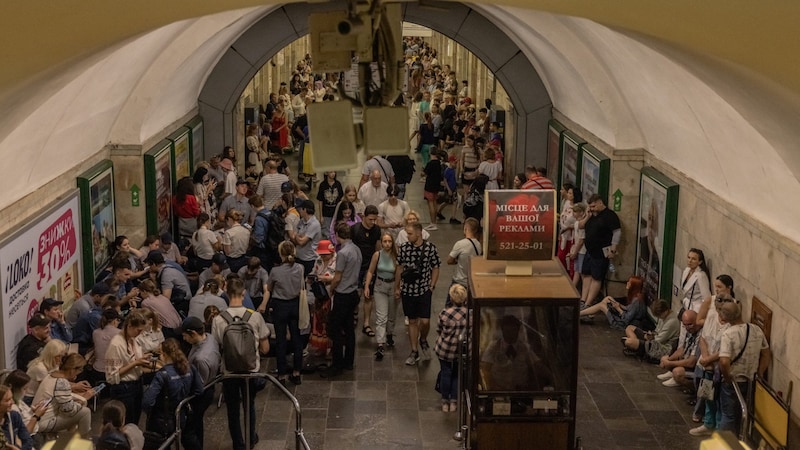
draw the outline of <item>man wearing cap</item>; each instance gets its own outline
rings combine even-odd
[[[94,285],[91,290],[76,300],[65,314],[65,320],[66,324],[71,330],[75,329],[81,317],[87,314],[94,307],[95,303],[99,303],[102,298],[110,292],[110,289],[107,283],[103,282],[99,282]]]
[[[220,165],[225,175],[224,188],[224,194],[229,195],[235,194],[236,190],[236,186],[237,176],[234,170],[233,162],[229,158],[225,158],[221,160]]]
[[[370,176],[370,182],[362,185],[358,191],[358,198],[362,200],[366,206],[373,205],[377,207],[379,205],[388,198],[386,191],[388,184],[382,181],[382,176],[378,170],[373,170]]]
[[[221,253],[215,253],[211,260],[212,262],[211,266],[202,271],[199,275],[198,282],[201,291],[205,283],[215,275],[221,274],[223,277],[227,277],[231,272],[227,263],[227,259],[225,255]]]
[[[181,254],[178,245],[175,245],[173,237],[170,232],[165,232],[160,237],[160,251],[164,257],[165,260],[175,262],[181,265],[185,264],[189,259]]]
[[[278,172],[278,166],[276,162],[270,159],[266,164],[265,170],[265,174],[261,179],[257,188],[256,194],[260,195],[263,198],[265,207],[271,210],[279,199],[281,195],[281,185],[290,180],[287,176]]]
[[[304,200],[297,209],[300,215],[300,219],[293,240],[296,245],[296,259],[304,268],[304,275],[308,276],[312,270],[317,258],[316,249],[321,237],[321,226],[315,215],[315,207],[313,201],[309,200]]]
[[[388,199],[378,205],[378,218],[377,223],[380,228],[392,235],[395,240],[399,231],[403,227],[405,215],[411,210],[408,203],[403,200],[398,199],[398,190],[397,186],[392,184],[387,187],[387,193]]]
[[[153,250],[148,255],[144,263],[150,264],[150,272],[156,274],[157,283],[163,296],[168,298],[177,311],[186,314],[191,293],[190,284],[183,272],[169,264],[165,262],[163,254],[158,250]]]
[[[234,195],[227,196],[220,205],[217,220],[224,223],[227,212],[232,209],[239,211],[242,216],[241,224],[248,224],[252,226],[255,218],[255,214],[247,196],[249,185],[246,180],[239,178],[236,182],[236,191]]]
[[[45,298],[40,305],[40,312],[50,319],[50,334],[51,338],[58,339],[66,343],[70,343],[72,340],[72,331],[66,325],[62,306],[64,302],[51,298]]]
[[[192,346],[188,356],[189,363],[196,368],[201,377],[204,386],[214,379],[219,372],[221,364],[221,357],[218,344],[213,336],[205,332],[204,321],[196,317],[187,317],[182,323],[180,329],[183,340]],[[194,449],[204,449],[204,428],[203,419],[205,411],[213,402],[214,387],[212,386],[189,402],[191,406],[182,437],[182,443],[185,448]]]
[[[20,342],[17,349],[16,360],[16,368],[24,371],[27,370],[29,363],[38,356],[43,348],[50,339],[50,320],[44,314],[37,312],[29,319],[28,324],[30,331]]]

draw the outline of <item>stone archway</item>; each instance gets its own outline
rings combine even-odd
[[[467,5],[453,2],[438,2],[434,5],[429,2],[424,7],[416,3],[403,4],[403,19],[433,29],[454,40],[475,54],[491,70],[507,92],[515,110],[507,112],[515,123],[513,140],[516,149],[507,165],[521,167],[529,163],[545,164],[547,122],[551,117],[552,102],[536,70],[516,43],[479,11]],[[204,120],[205,144],[207,155],[232,143],[234,134],[232,111],[244,88],[260,68],[281,49],[308,32],[307,17],[314,12],[346,9],[343,2],[325,3],[293,3],[274,9],[254,24],[235,41],[222,56],[207,78],[198,99],[200,113]]]

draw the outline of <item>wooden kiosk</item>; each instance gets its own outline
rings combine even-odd
[[[473,257],[471,261],[470,286],[473,301],[470,361],[470,371],[464,384],[473,443],[477,449],[573,449],[575,440],[575,417],[577,382],[579,297],[558,259],[529,262],[531,275],[507,275],[507,261]],[[521,264],[517,261],[511,273],[518,273]]]

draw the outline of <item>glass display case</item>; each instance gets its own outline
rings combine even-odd
[[[473,324],[470,373],[465,387],[468,391],[472,435],[476,448],[531,448],[533,435],[539,448],[562,449],[573,448],[575,429],[575,413],[577,378],[579,297],[558,260],[531,262],[534,273],[530,276],[506,276],[504,261],[488,261],[480,256],[471,261],[471,288],[473,300]]]

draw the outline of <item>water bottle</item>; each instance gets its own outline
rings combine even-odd
[[[615,264],[614,266],[613,262],[609,262],[608,271],[611,273],[615,273],[616,269]]]

